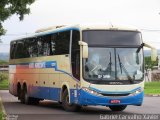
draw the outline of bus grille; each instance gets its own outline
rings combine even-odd
[[[127,96],[131,93],[119,94],[108,94],[100,93],[104,96]]]

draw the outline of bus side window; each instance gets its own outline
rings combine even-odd
[[[37,57],[38,55],[38,50],[37,39],[35,38],[31,38],[27,41],[29,41],[28,45],[28,49],[30,57]]]
[[[38,38],[38,56],[48,56],[52,54],[49,52],[51,52],[50,48],[51,50],[50,44],[51,46],[51,35],[45,35],[47,36],[39,37]]]
[[[79,80],[80,80],[80,47],[78,43],[78,42],[80,39],[80,32],[76,30],[73,30],[72,37],[72,44],[71,57],[72,69],[72,73],[75,78]]]
[[[55,44],[55,53],[56,55],[60,55],[69,54],[69,50],[70,36],[70,31],[66,31],[62,32],[56,33]]]
[[[50,52],[50,55],[55,55],[56,49],[56,43],[55,40],[56,42],[56,37],[57,35],[56,34],[52,34],[51,37]]]
[[[19,40],[21,41],[17,41],[17,44],[15,52],[15,57],[16,59],[20,58],[24,58],[23,55],[24,55],[23,52],[24,44],[24,40]]]
[[[27,44],[28,39],[25,39],[24,42],[23,54],[23,58],[29,58],[30,57],[28,49],[28,42]]]
[[[15,59],[15,54],[16,46],[16,42],[11,42],[10,55],[10,59]]]
[[[50,55],[62,55],[69,54],[69,50],[70,40],[70,30],[68,31],[61,32],[57,33],[53,33],[50,37],[51,41],[50,42],[50,47],[49,45],[50,49]]]

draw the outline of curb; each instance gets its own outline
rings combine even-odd
[[[2,101],[2,100],[0,96],[0,101],[1,103],[3,116],[2,117],[3,120],[6,120],[7,115],[3,104]]]
[[[148,97],[160,97],[160,94],[152,94],[154,95],[150,94],[146,94],[143,96]]]

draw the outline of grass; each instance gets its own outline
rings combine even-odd
[[[9,76],[8,73],[9,72],[0,72],[0,90],[7,90],[9,85],[8,80],[9,79],[8,76]]]
[[[2,107],[2,102],[0,98],[0,120],[4,119],[3,118],[3,114]]]
[[[8,79],[6,79],[1,81],[0,82],[0,90],[7,90],[8,88],[8,84],[9,86],[8,81]]]
[[[145,94],[151,94],[149,95],[156,94],[160,94],[160,82],[149,82],[145,83],[145,85],[144,90]]]

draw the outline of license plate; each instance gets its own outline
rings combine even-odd
[[[122,102],[119,100],[113,99],[115,100],[110,100],[110,103],[113,104],[120,104]]]

